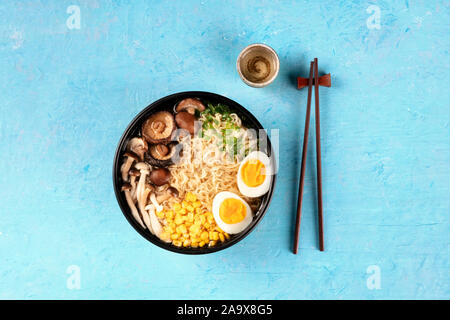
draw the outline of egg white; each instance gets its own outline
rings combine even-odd
[[[226,191],[218,193],[214,198],[212,208],[214,218],[218,226],[225,232],[230,234],[234,234],[238,233],[242,231],[251,223],[253,218],[251,209],[247,202],[245,201],[237,195],[231,192]],[[244,219],[238,223],[232,224],[228,224],[223,221],[220,216],[220,206],[224,200],[229,198],[233,198],[237,199],[241,201],[245,204],[246,209],[246,213]]]
[[[269,191],[270,185],[272,180],[273,172],[273,166],[271,161],[269,157],[264,153],[260,151],[255,151],[246,156],[241,163],[238,171],[237,178],[237,182],[239,190],[244,196],[251,197],[258,197],[263,195]],[[243,166],[249,159],[256,159],[260,161],[264,164],[266,173],[264,182],[260,185],[256,187],[251,187],[245,184],[246,183],[242,180],[241,171]]]

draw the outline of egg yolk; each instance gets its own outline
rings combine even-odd
[[[255,159],[251,159],[244,163],[241,170],[241,176],[244,183],[249,187],[256,187],[260,185],[264,182],[265,178],[265,165],[259,160]]]
[[[246,206],[241,200],[233,198],[226,198],[221,204],[219,210],[219,215],[223,222],[227,224],[234,224],[240,222],[245,218],[246,214]]]

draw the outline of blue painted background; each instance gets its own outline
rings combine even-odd
[[[449,275],[450,187],[449,76],[450,10],[448,1],[323,1],[314,4],[303,1],[172,1],[5,1],[0,1],[0,169],[0,298],[134,298],[339,299],[450,298]],[[267,129],[280,129],[280,171],[274,199],[266,217],[248,238],[226,251],[204,256],[187,256],[170,253],[151,245],[133,230],[121,213],[112,190],[111,171],[115,147],[125,127],[142,108],[164,95],[187,90],[211,91],[230,97],[254,112]],[[309,61],[318,56],[320,73],[331,72],[333,87],[321,89],[321,110],[326,253],[317,250],[315,189],[314,136],[311,131],[299,256],[292,255],[291,248],[300,151],[307,90],[297,91],[293,82],[298,75],[307,76]],[[253,42],[266,42],[279,53],[281,68],[278,78],[271,86],[259,90],[244,85],[235,69],[235,59],[242,48]],[[78,5],[81,10],[81,28],[70,30],[66,25],[68,5]],[[81,267],[81,290],[69,290],[66,285],[69,265]],[[370,291],[366,284],[368,267],[374,265],[381,269],[381,289]],[[369,4],[380,7],[381,29],[369,29],[366,24]]]

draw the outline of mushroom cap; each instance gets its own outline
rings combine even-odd
[[[132,187],[130,183],[124,183],[122,186],[121,190],[124,191],[133,189],[132,188]]]
[[[176,127],[173,115],[167,111],[159,111],[148,118],[143,124],[141,128],[142,135],[148,142],[153,143],[164,143],[170,141],[172,134]]]
[[[150,174],[150,181],[157,186],[160,186],[168,183],[171,175],[169,170],[166,168],[157,168],[159,169],[152,170]]]
[[[132,168],[131,170],[130,168],[129,174],[130,176],[134,176],[136,177],[140,176],[140,171],[136,169]]]
[[[191,114],[193,115],[195,114],[195,110],[197,110],[201,112],[205,110],[205,106],[204,105],[200,100],[193,98],[188,98],[179,102],[175,109],[176,112],[186,111]]]
[[[177,148],[175,142],[166,145],[160,144],[151,145],[148,152],[146,154],[145,159],[149,164],[160,167],[165,167],[170,165],[174,163],[174,159],[173,158],[176,153]]]
[[[176,124],[181,128],[186,130],[192,135],[194,134],[195,130],[195,125],[196,117],[192,114],[189,113],[185,111],[180,111],[182,112],[177,113],[175,117]]]
[[[172,186],[168,188],[167,191],[170,194],[175,197],[178,197],[179,195],[179,194],[178,190],[174,187],[172,187]]]
[[[163,144],[157,144],[152,146],[150,150],[151,154],[157,159],[163,160],[166,159],[169,154],[170,150],[169,147]]]
[[[134,137],[128,142],[127,149],[132,152],[136,154],[141,160],[143,159],[144,155],[148,150],[148,145],[145,139],[144,139],[140,137]]]
[[[145,170],[149,171],[151,169],[149,165],[147,163],[143,162],[138,162],[135,166],[136,169],[141,171]]]
[[[134,159],[135,161],[139,161],[139,159],[138,154],[137,156],[134,152],[128,151],[126,152],[125,152],[123,156],[126,157],[130,157]]]
[[[179,194],[177,189],[173,187],[168,187],[167,189],[162,191],[161,193],[157,194],[156,199],[158,203],[161,203],[165,201],[170,198],[178,198],[178,196]]]

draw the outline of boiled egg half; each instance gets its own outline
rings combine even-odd
[[[253,218],[251,209],[247,202],[232,192],[225,191],[219,193],[214,197],[212,206],[214,219],[219,227],[224,231],[230,234],[235,234],[242,231],[251,223]]]
[[[273,172],[273,167],[270,158],[264,153],[260,151],[254,151],[249,154],[241,163],[238,171],[237,182],[239,190],[244,196],[251,197],[258,197],[268,192],[272,178]]]

